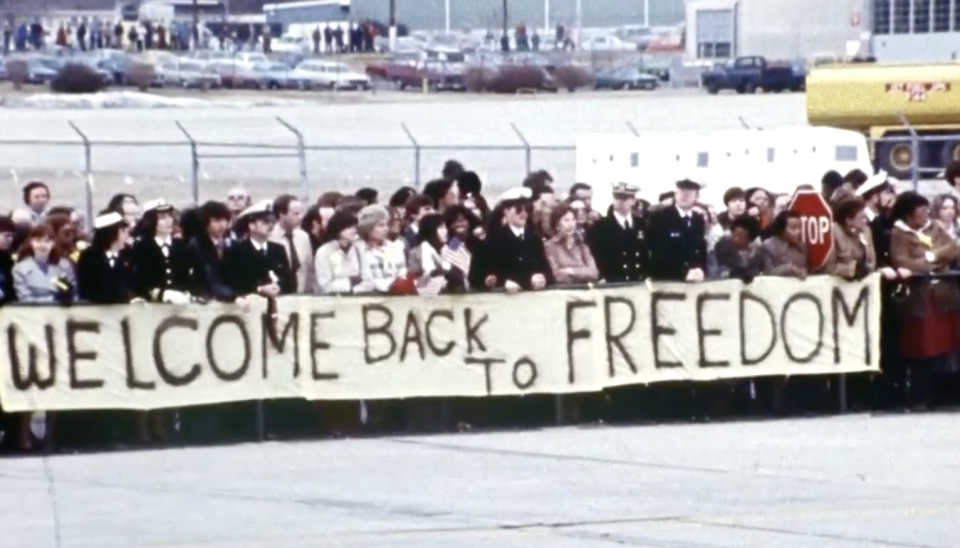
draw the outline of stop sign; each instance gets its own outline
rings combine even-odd
[[[823,266],[833,246],[833,225],[832,214],[830,206],[818,192],[811,190],[798,190],[794,195],[788,209],[799,214],[801,222],[801,238],[808,246],[808,267],[815,270]]]

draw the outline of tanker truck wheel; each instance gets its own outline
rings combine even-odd
[[[913,152],[910,143],[904,142],[897,142],[893,143],[877,143],[876,158],[878,167],[885,170],[893,177],[899,179],[910,179],[913,156]]]

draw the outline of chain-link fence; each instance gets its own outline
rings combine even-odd
[[[0,179],[13,183],[0,186],[6,203],[19,203],[21,186],[30,180],[42,180],[50,186],[55,203],[82,206],[90,215],[113,195],[122,192],[163,197],[177,204],[190,204],[224,197],[231,186],[244,185],[256,196],[271,196],[287,192],[309,200],[328,190],[352,191],[369,186],[388,193],[402,184],[417,187],[439,175],[439,166],[452,157],[476,170],[491,194],[518,184],[525,173],[541,168],[549,170],[559,182],[574,182],[576,169],[575,144],[563,142],[539,143],[528,138],[516,124],[511,123],[487,144],[470,140],[440,142],[418,137],[404,122],[397,133],[406,140],[382,145],[345,142],[309,143],[297,126],[279,116],[272,126],[242,124],[190,127],[176,120],[143,128],[144,141],[97,138],[104,128],[66,121],[55,139],[0,139]],[[939,177],[945,163],[924,152],[941,145],[944,138],[915,135],[875,140],[876,164],[903,179],[930,179]],[[639,132],[631,123],[624,121],[623,132]]]
[[[513,136],[513,142],[434,142],[417,137],[404,123],[398,129],[407,142],[378,145],[343,143],[315,144],[306,141],[296,125],[278,116],[273,127],[258,124],[249,128],[238,122],[235,127],[191,127],[176,120],[142,128],[143,141],[100,139],[104,128],[68,121],[55,133],[56,139],[0,139],[0,178],[14,183],[1,186],[7,203],[20,202],[19,189],[29,180],[42,180],[50,185],[55,203],[83,205],[90,213],[107,202],[114,193],[125,192],[165,197],[174,203],[187,204],[223,197],[231,185],[245,185],[256,195],[272,196],[285,191],[310,199],[329,189],[352,190],[367,186],[387,191],[404,184],[417,187],[438,175],[441,164],[453,157],[476,170],[493,192],[516,185],[525,173],[543,166],[570,180],[574,178],[573,144],[540,144],[530,141],[516,124],[510,124],[503,134]],[[222,139],[226,129],[231,138],[227,143]]]

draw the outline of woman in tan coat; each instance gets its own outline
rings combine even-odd
[[[576,214],[569,205],[563,204],[553,210],[550,219],[550,229],[555,235],[544,244],[544,251],[554,277],[557,283],[562,285],[592,283],[597,282],[599,276],[598,269],[589,247],[579,235]]]
[[[960,291],[955,280],[924,276],[912,279],[909,295],[901,304],[901,355],[910,361],[940,359],[960,351]],[[929,202],[922,196],[914,192],[908,192],[899,196],[893,210],[895,222],[891,235],[891,262],[893,267],[906,269],[914,273],[935,274],[945,272],[960,254],[960,248],[940,224],[932,221],[929,216]],[[931,370],[932,365],[920,369]]]

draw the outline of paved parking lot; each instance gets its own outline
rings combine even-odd
[[[483,546],[512,547],[787,548],[956,548],[960,541],[960,418],[952,413],[673,426],[568,428],[526,432],[279,444],[51,457],[63,548],[249,548]],[[54,546],[54,526],[42,459],[0,460],[0,546],[42,548]]]

